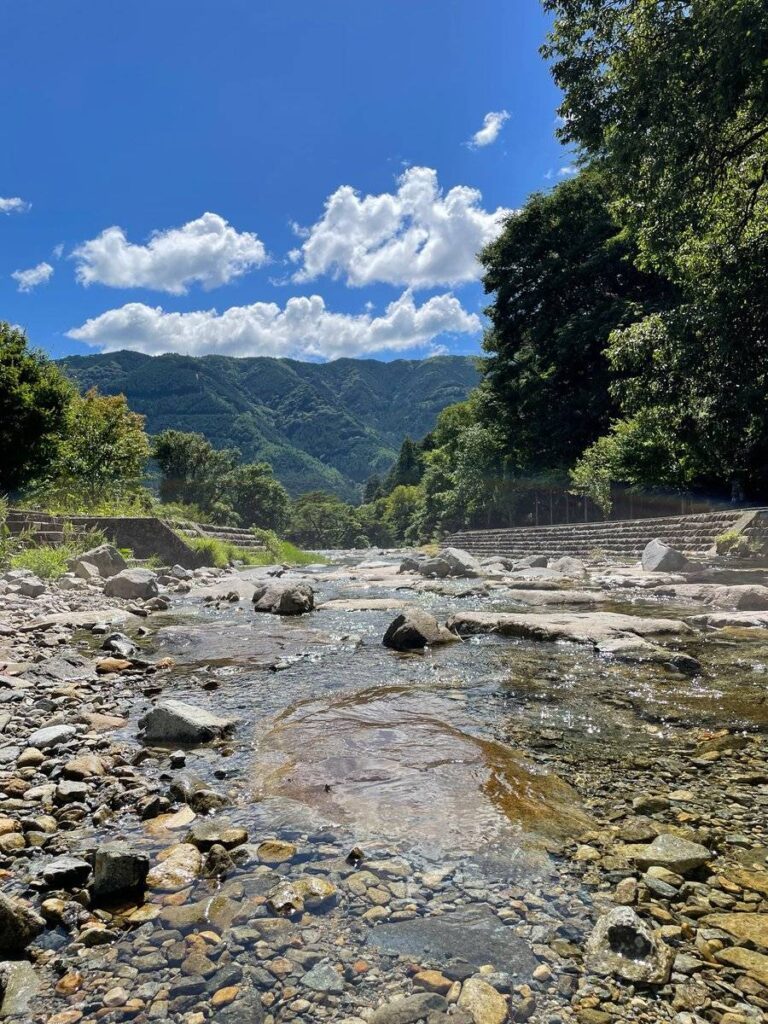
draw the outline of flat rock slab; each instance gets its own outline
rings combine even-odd
[[[752,627],[761,628],[768,628],[768,611],[724,611],[706,613],[691,617],[688,621],[695,626],[702,628],[725,628],[734,627],[748,628]]]
[[[751,612],[768,610],[768,587],[754,584],[722,585],[711,583],[687,583],[654,588],[654,593],[662,596],[701,602],[714,608]]]
[[[604,600],[612,599],[609,595],[595,591],[559,589],[541,590],[515,588],[512,599],[514,601],[533,606],[588,605],[592,606]]]
[[[408,602],[398,598],[376,598],[372,597],[351,599],[337,598],[326,601],[318,606],[318,610],[331,610],[355,612],[360,611],[385,611],[400,610],[408,607]]]
[[[465,612],[455,614],[447,624],[450,629],[462,635],[492,632],[525,638],[554,641],[561,640],[596,646],[602,641],[631,634],[642,637],[655,636],[686,636],[693,632],[690,626],[680,620],[642,617],[610,612],[580,613],[524,614],[488,612]]]
[[[244,602],[251,602],[258,584],[238,575],[225,578],[212,584],[193,586],[187,596],[191,599],[225,600],[232,594],[237,594],[239,599]]]
[[[118,626],[135,624],[139,625],[143,623],[142,617],[135,615],[127,610],[119,608],[107,608],[94,610],[61,612],[37,618],[19,628],[23,632],[45,631],[60,625],[66,626],[70,628],[91,628],[95,625],[101,623],[108,625]]]
[[[526,614],[483,612],[468,612],[455,614],[447,623],[448,628],[461,636],[493,632],[504,635],[551,642],[566,641],[592,646],[596,653],[615,660],[631,663],[659,664],[689,674],[695,674],[700,668],[698,661],[686,654],[664,648],[648,640],[647,636],[672,636],[689,635],[692,631],[690,626],[677,620],[644,618],[614,613],[532,613]]]
[[[439,961],[454,959],[476,967],[488,964],[524,979],[530,975],[538,963],[527,942],[504,925],[487,906],[475,905],[436,917],[418,918],[408,921],[378,925],[370,934],[367,944],[385,953],[411,956],[417,964],[429,958]]]

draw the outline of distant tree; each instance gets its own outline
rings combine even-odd
[[[399,485],[385,498],[384,518],[395,540],[401,542],[409,539],[408,532],[413,523],[420,505],[421,491],[417,485]]]
[[[231,484],[231,476],[237,465],[240,455],[238,449],[215,449],[202,434],[175,430],[166,430],[155,437],[152,448],[152,455],[161,471],[160,494],[162,502],[178,502],[186,504],[195,504],[205,511],[209,511],[221,501]]]
[[[382,480],[378,475],[374,474],[367,481],[364,489],[363,500],[365,504],[369,504],[375,501],[382,496]]]
[[[417,442],[413,441],[410,437],[406,437],[403,441],[396,461],[386,478],[384,489],[386,493],[390,493],[397,486],[411,486],[419,483],[424,470],[424,463],[422,450]]]
[[[40,353],[30,351],[24,331],[0,321],[0,493],[15,491],[34,479],[43,476],[57,457],[59,441],[65,427],[67,412],[74,390],[55,365]]]
[[[281,533],[288,523],[290,500],[286,490],[274,477],[272,468],[267,462],[258,462],[237,467],[231,474],[231,482],[227,489],[231,505],[241,524],[247,527],[255,526]]]
[[[355,510],[336,496],[322,491],[302,494],[293,501],[291,512],[291,519],[288,534],[290,538],[305,547],[326,548],[344,548],[354,546],[355,538],[360,535],[361,529]]]
[[[105,396],[92,389],[82,396],[77,396],[70,402],[64,436],[56,466],[56,476],[62,483],[71,484],[82,493],[87,503],[94,505],[103,497],[110,497],[139,486],[150,452],[149,441],[144,428],[144,417],[131,411],[124,396]]]

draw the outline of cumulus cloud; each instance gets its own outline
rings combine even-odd
[[[567,177],[575,175],[579,169],[573,165],[567,165],[559,168],[558,173],[559,177]]]
[[[31,204],[19,197],[0,197],[0,213],[6,214],[27,212]]]
[[[208,290],[225,284],[268,261],[265,247],[257,235],[249,232],[240,233],[219,215],[208,212],[180,227],[153,233],[146,245],[129,243],[122,228],[116,226],[108,228],[95,238],[83,243],[72,254],[77,261],[76,275],[80,283],[87,286],[94,283],[123,288],[142,287],[174,294],[184,294],[191,283],[198,283]]]
[[[467,144],[471,148],[485,147],[494,143],[497,139],[505,122],[510,118],[509,112],[505,110],[494,112],[489,112],[484,116],[483,125],[477,132],[475,132]]]
[[[154,355],[166,352],[175,352],[193,355],[218,354],[237,356],[269,355],[307,359],[329,359],[345,356],[364,356],[382,352],[401,352],[432,345],[433,339],[442,334],[475,334],[482,327],[478,316],[464,310],[458,300],[449,293],[436,296],[417,307],[410,291],[406,291],[377,318],[368,313],[354,315],[331,312],[319,295],[290,298],[282,309],[277,303],[264,302],[228,308],[220,314],[215,310],[174,313],[140,303],[131,303],[105,313],[68,332],[69,337],[108,351],[131,349]]]
[[[482,195],[477,189],[459,185],[444,193],[439,189],[436,170],[424,167],[410,167],[398,179],[396,192],[362,196],[349,185],[341,186],[327,199],[323,216],[308,231],[301,246],[289,255],[301,267],[294,275],[295,281],[307,281],[327,272],[353,286],[363,286],[379,282],[416,288],[451,286],[479,278],[481,269],[476,257],[480,249],[498,235],[509,210],[501,208],[491,212],[482,208]]]
[[[18,292],[29,292],[39,285],[47,283],[54,272],[54,268],[47,262],[42,262],[34,267],[27,269],[14,271],[10,276],[17,282]]]

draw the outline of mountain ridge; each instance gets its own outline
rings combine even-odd
[[[147,417],[147,430],[153,434],[171,428],[202,433],[217,447],[238,446],[246,461],[266,459],[291,493],[320,489],[332,491],[349,500],[359,496],[361,486],[371,474],[387,472],[405,435],[417,438],[431,430],[442,407],[464,399],[480,378],[473,356],[438,356],[420,360],[399,359],[390,362],[344,358],[320,364],[274,357],[188,356],[173,354],[151,356],[128,350],[111,353],[67,357],[57,362],[83,390],[96,385],[105,394],[125,393],[131,408]]]

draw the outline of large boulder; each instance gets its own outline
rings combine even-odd
[[[679,572],[685,570],[688,566],[688,560],[682,553],[668,545],[662,540],[657,538],[649,542],[643,551],[641,558],[642,568],[649,572]]]
[[[13,957],[21,955],[27,947],[45,928],[45,920],[27,904],[19,899],[8,896],[0,891],[0,957]]]
[[[93,898],[98,901],[137,891],[143,891],[149,869],[149,858],[146,853],[132,848],[119,840],[102,844],[96,849],[92,890]]]
[[[629,848],[633,859],[641,868],[662,867],[677,874],[686,875],[703,867],[714,857],[711,851],[703,846],[670,833],[664,833],[656,837],[649,845],[634,845]]]
[[[600,916],[587,941],[585,962],[589,971],[602,975],[614,975],[628,982],[650,985],[664,985],[669,979],[674,953],[629,906],[619,906]]]
[[[89,569],[83,570],[82,565],[95,567],[99,575],[104,578],[112,577],[128,568],[127,563],[118,550],[112,544],[102,544],[87,551],[68,562],[70,570],[82,578],[89,578],[91,574]]]
[[[223,736],[234,730],[235,720],[219,717],[202,708],[180,701],[169,699],[160,702],[146,713],[138,722],[145,741],[180,742],[193,743],[206,742]]]
[[[271,582],[257,587],[253,596],[254,611],[287,616],[297,615],[312,611],[314,607],[314,592],[311,586],[305,583],[289,583]]]
[[[423,649],[425,647],[455,641],[458,637],[443,626],[430,614],[417,607],[408,608],[394,619],[388,628],[382,641],[384,646],[399,651]]]
[[[148,600],[157,596],[159,592],[155,573],[147,569],[126,569],[109,578],[104,588],[104,593],[108,596],[129,600]]]
[[[418,566],[419,573],[425,576],[435,576],[441,578],[450,576],[455,577],[468,577],[475,578],[483,575],[483,569],[478,559],[467,552],[456,548],[448,547],[441,550],[437,556],[423,560]]]
[[[483,575],[482,567],[476,557],[461,549],[448,547],[440,550],[439,557],[448,563],[450,576],[475,578]]]

